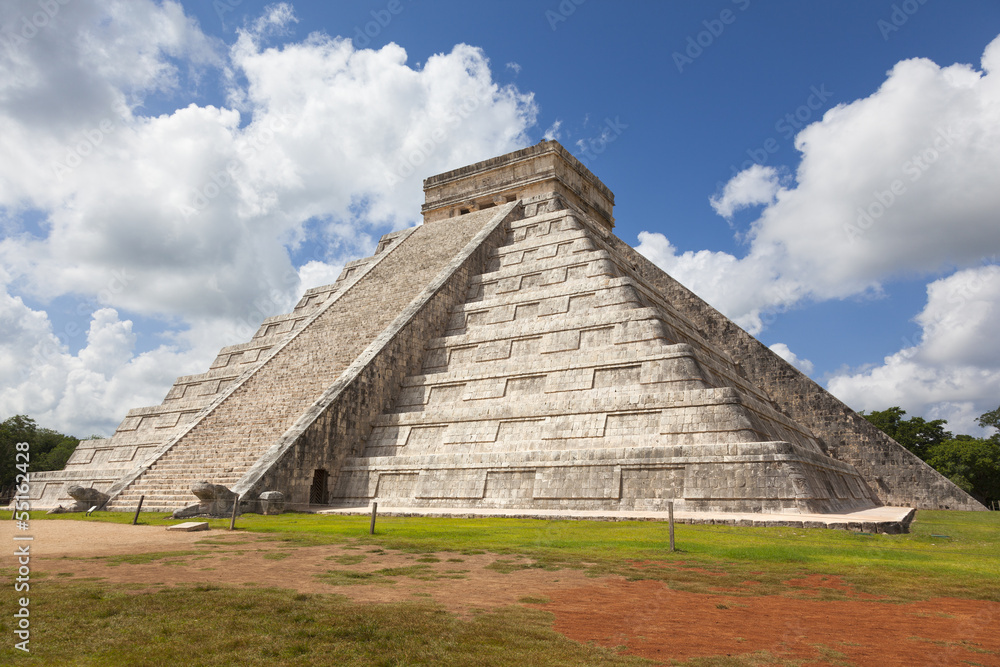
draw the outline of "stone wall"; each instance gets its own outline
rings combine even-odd
[[[610,248],[628,258],[636,275],[651,285],[702,332],[703,336],[724,349],[739,366],[749,381],[765,390],[784,412],[798,422],[810,428],[830,456],[854,466],[886,505],[933,509],[985,510],[982,505],[779,356],[664,272],[619,238],[610,235],[604,240]]]
[[[505,201],[521,200],[528,207],[534,198],[547,199],[554,195],[560,197],[610,230],[615,222],[613,217],[614,195],[598,178],[556,141],[544,141],[528,148],[427,178],[424,183],[426,201],[422,208],[425,222],[430,223]]]

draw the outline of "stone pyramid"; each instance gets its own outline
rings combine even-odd
[[[199,479],[226,486],[247,499],[269,490],[281,491],[293,506],[389,504],[402,507],[623,510],[662,510],[668,501],[687,511],[823,513],[857,511],[885,504],[933,508],[982,509],[980,505],[613,235],[612,192],[558,143],[550,141],[425,180],[424,225],[383,236],[373,256],[349,264],[335,284],[308,290],[292,312],[265,320],[250,342],[223,348],[207,373],[179,378],[160,406],[132,409],[109,440],[82,442],[64,470],[34,477],[35,507],[63,503],[68,485],[93,486],[109,494],[111,509],[134,509],[142,495],[147,509],[172,510],[194,503],[190,489]]]

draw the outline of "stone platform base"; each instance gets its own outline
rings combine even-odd
[[[755,527],[829,528],[858,532],[896,534],[909,532],[909,526],[916,514],[913,508],[883,506],[845,514],[738,513],[674,511],[674,523]],[[426,516],[460,518],[492,517],[499,518],[525,518],[554,520],[643,521],[668,521],[668,511],[618,511],[612,512],[573,510],[515,509],[464,509],[396,507],[379,503],[378,516]],[[316,513],[348,515],[370,514],[371,510],[370,506],[321,509]]]

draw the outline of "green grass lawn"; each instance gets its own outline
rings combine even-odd
[[[550,614],[518,606],[480,613],[469,619],[461,619],[432,604],[408,603],[384,604],[358,604],[336,594],[312,595],[277,589],[245,589],[196,585],[165,588],[155,593],[134,594],[95,584],[59,583],[58,590],[42,585],[32,601],[32,654],[19,656],[7,640],[0,649],[2,664],[114,667],[210,665],[270,666],[277,665],[439,665],[444,664],[489,665],[646,665],[648,661],[616,654],[613,650],[579,644],[552,632]],[[12,636],[7,613],[2,623],[4,637]]]
[[[375,536],[368,536],[369,517],[289,513],[278,516],[244,515],[237,520],[237,531],[261,533],[293,545],[351,542],[416,553],[489,553],[526,556],[534,561],[525,567],[560,568],[584,568],[593,575],[620,574],[629,578],[662,578],[678,589],[703,590],[706,578],[697,572],[686,576],[682,568],[659,569],[637,566],[636,561],[664,561],[726,573],[708,578],[712,587],[735,585],[749,578],[762,582],[754,594],[775,590],[788,578],[816,573],[836,574],[862,591],[902,601],[951,596],[1000,601],[1000,512],[920,511],[907,535],[877,535],[825,529],[780,528],[751,528],[681,524],[676,526],[677,553],[668,552],[668,526],[662,522],[558,521],[490,518],[460,519],[424,517],[379,517]],[[60,520],[131,522],[132,514],[105,512],[92,515],[49,515]],[[179,523],[161,512],[141,515],[140,523],[158,525]],[[209,520],[213,529],[228,528],[228,519]]]
[[[834,530],[677,525],[677,553],[669,553],[667,527],[664,523],[379,517],[375,536],[368,536],[369,518],[288,513],[274,518],[247,514],[237,520],[237,530],[282,542],[281,553],[291,553],[299,546],[336,543],[430,555],[418,562],[459,561],[464,554],[497,554],[493,569],[506,573],[525,568],[578,569],[596,577],[616,573],[631,579],[659,579],[674,589],[708,593],[717,588],[745,589],[747,595],[794,593],[787,580],[810,574],[838,575],[857,590],[882,596],[887,604],[943,596],[1000,601],[1000,513],[919,512],[908,535],[867,535]],[[605,649],[572,642],[551,631],[552,615],[524,606],[505,607],[462,619],[430,603],[356,604],[337,594],[305,595],[286,590],[206,586],[167,587],[154,593],[133,593],[96,582],[43,577],[32,587],[32,655],[13,651],[10,639],[0,647],[0,663],[52,665],[395,665],[412,664],[637,665],[650,663]],[[132,514],[98,513],[91,515],[33,515],[31,519],[131,522]],[[741,665],[774,664],[766,655],[692,661],[691,665]],[[357,560],[343,556],[331,563],[330,584],[350,584],[355,577],[336,567]],[[161,513],[142,514],[140,523],[166,525],[177,522]],[[13,586],[0,589],[3,610],[14,608]],[[0,634],[12,637],[11,614],[0,614]],[[228,520],[211,520],[213,529],[228,528]],[[840,590],[822,591],[829,599],[845,596]],[[398,574],[379,570],[371,579]]]

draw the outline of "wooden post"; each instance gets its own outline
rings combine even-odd
[[[670,552],[675,552],[674,520],[674,506],[673,501],[668,501],[668,511],[669,533],[669,540]]]
[[[141,495],[133,520],[132,525],[136,525],[141,509],[145,496]]]
[[[373,502],[372,505],[371,517],[370,528],[370,535],[374,535],[376,518],[377,512],[377,502]]]
[[[232,513],[230,526],[229,529],[230,531],[234,530],[235,522],[238,510],[240,500],[240,496],[238,494],[235,499]]]

